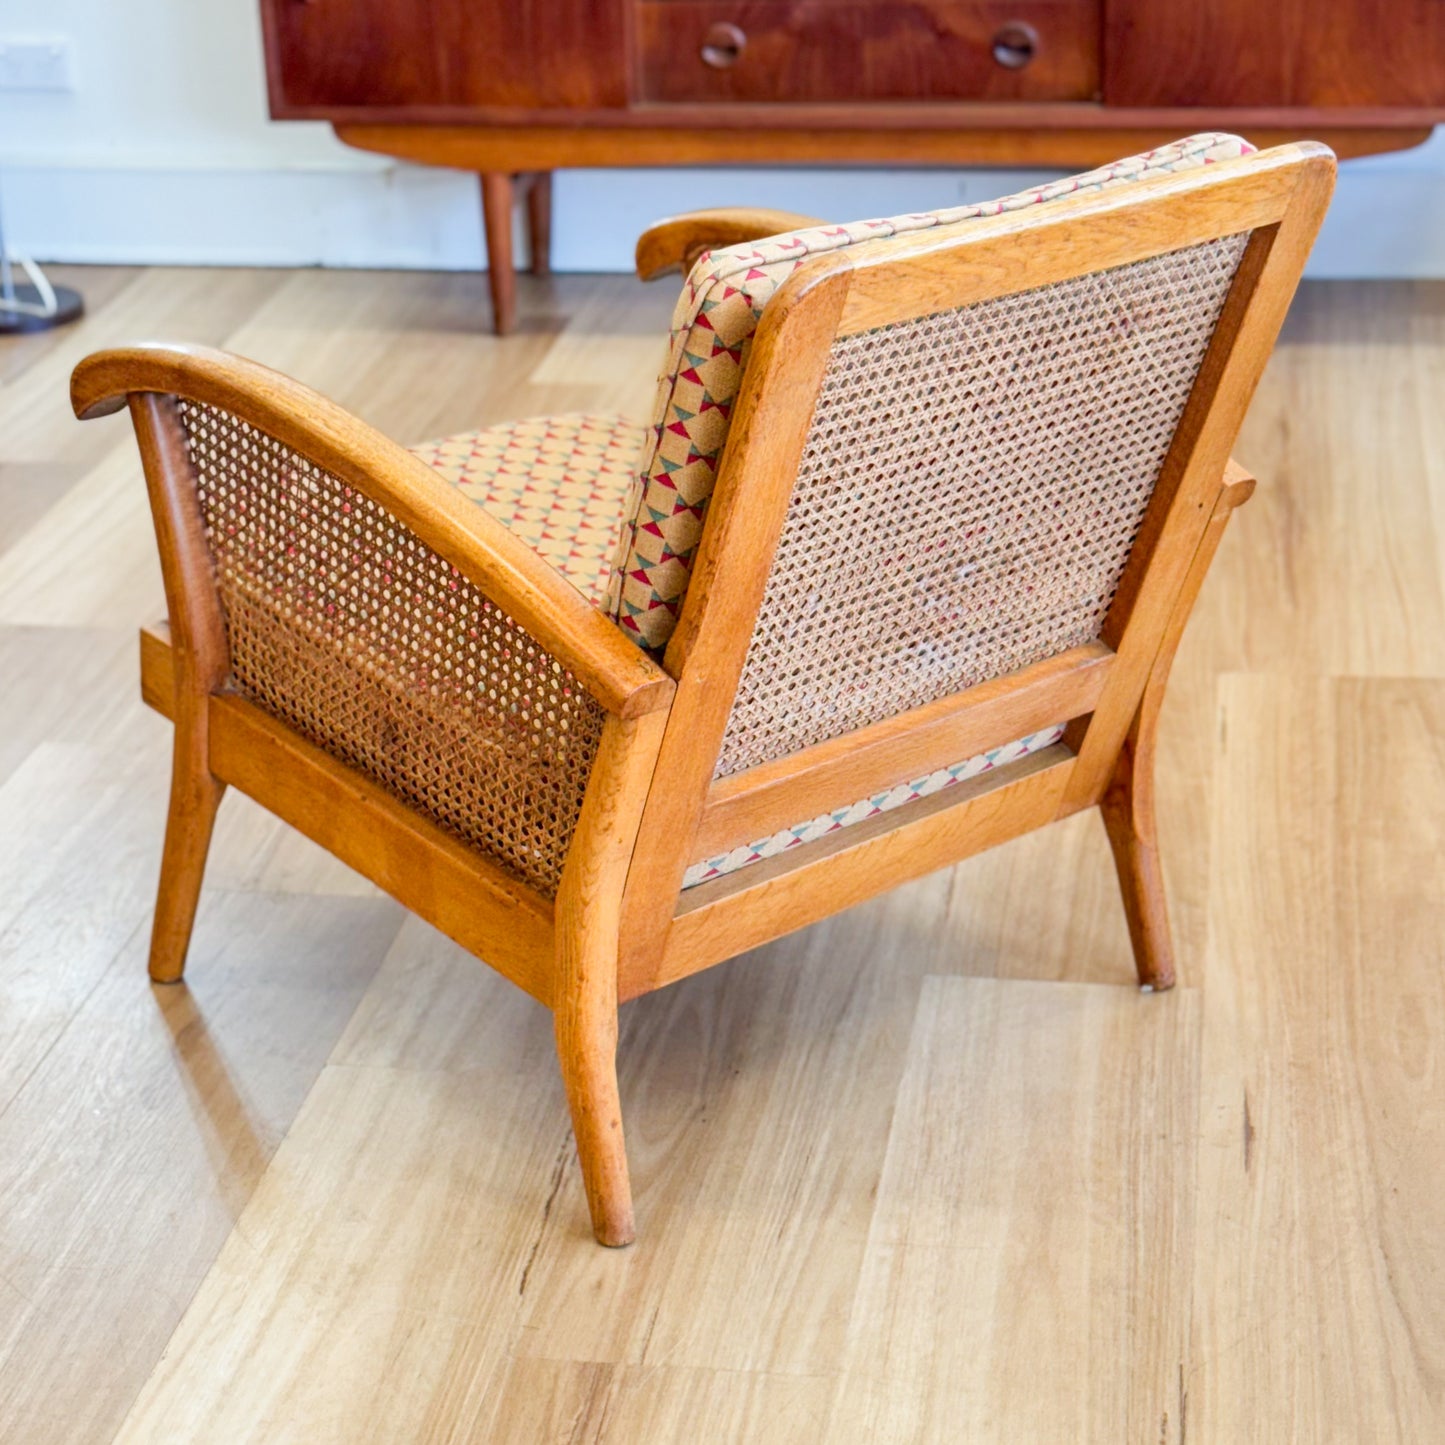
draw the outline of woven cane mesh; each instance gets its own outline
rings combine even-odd
[[[724,776],[837,736],[1014,670],[1097,638],[1248,237],[1239,235],[1034,290],[840,339],[833,348],[721,751],[716,774]]]
[[[242,694],[544,893],[554,894],[601,732],[602,710],[571,674],[498,607],[380,506],[277,441],[227,412],[183,401],[181,410],[227,625],[234,685]]]

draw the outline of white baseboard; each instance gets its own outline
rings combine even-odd
[[[477,181],[459,173],[402,166],[268,169],[264,168],[10,167],[0,174],[0,205],[10,246],[44,260],[83,263],[373,267],[431,269],[478,268],[484,253]]]
[[[476,179],[466,174],[398,165],[226,168],[11,164],[0,177],[0,208],[11,247],[45,260],[89,263],[307,266],[448,269],[479,269],[484,256]],[[949,205],[1005,193],[1051,172],[722,169],[565,171],[556,178],[554,266],[561,271],[629,271],[636,231],[658,216],[703,205],[762,203],[830,217],[888,214]],[[1308,274],[1321,277],[1445,277],[1445,134],[1415,152],[1347,163]]]

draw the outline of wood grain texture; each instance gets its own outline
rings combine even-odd
[[[146,807],[147,799],[163,800],[166,772],[164,747],[150,759],[123,744],[99,749],[79,741],[37,743],[0,789],[0,869],[6,884],[0,899],[0,942],[4,965],[0,978],[0,1116],[63,1034],[71,1018],[103,976],[114,957],[149,916],[159,851],[161,811]]]
[[[807,128],[795,127],[785,107],[646,107],[625,118],[597,115],[585,129],[547,124],[547,115],[434,116],[424,124],[387,123],[384,116],[362,111],[334,117],[337,137],[357,148],[422,163],[468,170],[808,162],[913,165],[988,165],[1086,169],[1166,144],[1205,125],[1248,134],[1260,148],[1313,139],[1345,157],[1412,148],[1429,140],[1438,111],[1340,110],[1299,115],[1277,109],[1202,113],[1193,109],[1110,111],[1100,106],[1051,104],[1027,106],[872,106],[863,125],[855,107],[809,107]]]
[[[1216,504],[1236,438],[1286,314],[1334,187],[1335,164],[1310,144],[1278,153],[1277,181],[1288,174],[1292,184],[1279,219],[1252,232],[1105,621],[1101,634],[1119,653],[1110,691],[1093,715],[1078,749],[1079,759],[1065,803],[1068,808],[1101,800],[1160,652]]]
[[[625,956],[622,979],[624,998],[661,986],[777,938],[853,904],[1055,821],[1077,760],[1064,745],[1058,743],[998,769],[834,833],[805,848],[764,861],[685,891],[660,958],[646,964]]]
[[[1214,838],[1234,851],[1212,894],[1206,1002],[1201,1049],[1200,1164],[1189,1378],[1191,1430],[1206,1439],[1248,1433],[1267,1416],[1272,1439],[1356,1439],[1386,1430],[1401,1439],[1432,1439],[1445,1423],[1445,1293],[1445,1104],[1440,1087],[1445,990],[1439,861],[1445,846],[1445,681],[1229,677],[1220,684],[1220,774],[1232,783],[1215,791]]]
[[[105,628],[62,628],[42,626],[0,626],[0,674],[6,678],[5,726],[0,731],[0,786],[44,743],[84,743],[102,729],[120,746],[148,730],[134,708],[135,651],[130,639]],[[76,695],[75,677],[86,677],[94,686],[83,698]]]
[[[1236,557],[1229,595],[1207,589],[1217,613],[1234,611],[1234,626],[1212,624],[1229,670],[1311,676],[1343,675],[1421,677],[1445,675],[1445,553],[1441,553],[1441,469],[1445,462],[1434,419],[1445,371],[1437,346],[1440,328],[1439,293],[1430,285],[1329,289],[1329,303],[1295,309],[1281,338],[1290,361],[1267,371],[1237,451],[1258,474],[1272,479],[1256,493],[1228,545]],[[1312,420],[1306,427],[1288,421],[1306,408]],[[1338,464],[1343,455],[1354,463],[1349,471]]]
[[[540,277],[550,276],[551,271],[551,248],[553,188],[551,171],[544,170],[533,173],[527,178],[526,208],[530,274]]]
[[[6,549],[51,508],[56,499],[79,481],[85,469],[77,464],[0,461],[0,513],[5,517],[4,532],[0,534],[0,550]],[[44,335],[49,333],[28,333],[32,335]]]
[[[924,979],[848,1332],[847,1353],[828,1438],[937,1443],[975,1438],[1184,1441],[1181,1392],[1194,1224],[1186,1202],[1193,1171],[1200,999],[1188,990],[1160,1002],[1087,985],[947,978]]]
[[[516,285],[513,238],[513,216],[515,189],[512,175],[506,172],[488,171],[481,174],[480,183],[488,279],[492,303],[493,330],[497,336],[506,336],[514,329],[516,322]]]
[[[1080,646],[1007,677],[990,681],[897,717],[713,782],[693,846],[698,857],[713,855],[895,785],[900,780],[920,776],[1090,711],[1105,685],[1113,653],[1101,643]]]
[[[802,1440],[815,1438],[829,1407],[829,1381],[823,1376],[751,1372],[742,1377],[725,1370],[664,1365],[640,1367],[521,1359],[512,1361],[498,1383],[481,1420],[481,1438],[504,1440],[631,1440],[666,1441],[691,1439],[703,1420],[710,1436],[720,1440]]]
[[[1203,0],[1184,7],[1162,6],[1147,0],[1109,0],[1105,7],[1105,99],[1110,105],[1232,107],[1257,105],[1311,107],[1445,105],[1445,14],[1433,0],[1283,0],[1263,11],[1246,0]]]
[[[431,929],[409,920],[375,973],[395,913],[354,913],[332,890],[363,885],[233,795],[211,849],[215,905],[202,904],[189,987],[155,997],[141,980],[164,797],[166,727],[135,698],[134,629],[163,610],[133,444],[68,419],[61,346],[35,354],[0,393],[0,458],[76,469],[2,544],[0,839],[0,1250],[0,1439],[109,1445],[142,1386],[126,1439],[282,1442],[685,1438],[700,1418],[724,1441],[869,1445],[990,1401],[1014,1405],[1034,1437],[1174,1438],[1178,1417],[1154,1364],[1181,1318],[1188,1440],[1435,1439],[1445,1434],[1440,1133],[1439,854],[1445,551],[1445,286],[1319,283],[1302,289],[1237,446],[1262,484],[1225,540],[1178,654],[1158,731],[1158,829],[1185,989],[1140,1000],[1103,830],[1083,813],[622,1008],[619,1081],[646,1242],[622,1253],[592,1245],[547,1013]],[[97,307],[75,352],[147,329],[144,316],[290,370],[408,440],[525,414],[646,405],[671,296],[615,278],[519,278],[519,332],[490,339],[483,277],[306,273],[145,272]],[[1120,1144],[1160,1184],[1178,1151],[1198,1161],[1193,1181],[1154,1190],[1151,1224],[1125,1249],[1111,1207],[1134,1219],[1150,1201],[1107,1170],[1005,1196],[1002,1180],[1032,1180],[1015,1128],[1050,1158],[1083,1158],[1122,1121],[1162,1110],[1198,1072],[1197,1122]],[[995,1180],[994,1248],[947,1248],[932,1279],[884,1261],[869,1243],[876,1213],[897,1223],[901,1199],[962,1209],[961,1182]],[[1176,1297],[1118,1323],[1169,1229],[1190,1232]],[[990,1269],[1020,1282],[962,1329]],[[584,328],[619,342],[609,376],[581,345]],[[903,1078],[959,1082],[913,1111]],[[946,1019],[934,1030],[919,1006],[927,980]],[[1095,1364],[1079,1392],[1063,1388],[1081,1357]],[[997,1001],[950,993],[991,979]],[[1054,1041],[1035,1069],[1012,1055]],[[999,1078],[972,1082],[996,1049]]]
[[[1175,981],[1175,956],[1158,845],[1155,783],[1158,727],[1171,670],[1182,636],[1232,514],[1255,491],[1255,479],[1231,461],[1169,621],[1110,780],[1099,806],[1114,857],[1141,989],[1156,991],[1170,989]]]
[[[906,101],[918,104],[950,100],[1091,100],[1099,93],[1099,6],[1091,0],[854,0],[637,0],[638,98],[645,102],[786,101],[790,103]],[[994,57],[996,39],[1008,26],[1030,26],[1034,39],[1032,54],[1019,66],[1004,65]],[[707,45],[713,26],[730,26],[734,47],[721,56]]]
[[[854,256],[848,303],[839,329],[851,334],[1143,259],[1165,251],[1277,224],[1292,202],[1301,202],[1296,224],[1312,237],[1332,186],[1333,160],[1321,147],[1307,144],[1274,149],[1266,158],[1232,166],[1238,180],[1227,197],[1218,190],[1218,173],[1231,169],[1231,163],[1145,178],[1134,185],[1067,196],[1038,211],[1031,207],[982,218],[967,229],[971,267],[961,269],[948,263],[960,237],[926,229],[891,239],[888,248],[868,247]],[[1304,171],[1318,195],[1300,195]],[[1031,238],[1026,248],[1017,243],[1025,233]],[[1279,270],[1286,269],[1288,257],[1280,257]]]
[[[130,397],[130,411],[146,478],[168,609],[172,692],[170,714],[174,729],[170,797],[148,966],[153,982],[176,983],[183,973],[214,824],[227,785],[211,768],[210,699],[230,674],[230,656],[225,620],[213,582],[213,566],[198,496],[198,476],[187,446],[177,405],[173,397],[145,394]]]
[[[1039,211],[986,218],[961,235],[909,234],[807,260],[782,284],[759,329],[683,610],[663,661],[679,685],[623,904],[622,996],[664,984],[1040,824],[1052,806],[1061,817],[1103,801],[1157,662],[1161,684],[1203,572],[1192,572],[1216,504],[1232,443],[1274,341],[1332,187],[1335,159],[1318,146],[1300,145],[1110,193],[1073,196]],[[823,368],[833,340],[1236,235],[1249,238],[1104,626],[1102,641],[1116,651],[1101,688],[1086,701],[1053,714],[1048,689],[1068,682],[1021,673],[973,696],[1002,731],[978,744],[1008,740],[997,711],[1017,689],[1018,733],[1063,717],[1075,719],[1048,784],[1035,777],[916,805],[917,819],[882,822],[771,859],[677,898],[683,864],[708,852],[699,839],[713,772],[780,532]],[[1160,872],[1153,844],[1116,825],[1134,812],[1111,814],[1142,981],[1161,990],[1174,978]],[[725,842],[738,843],[819,811],[817,758],[801,756],[773,772],[767,810],[725,821]],[[876,757],[854,759],[840,741],[832,761],[864,794],[914,774],[904,739],[910,719],[903,716]],[[1141,820],[1152,797],[1152,748],[1131,754]],[[922,715],[930,745],[940,720],[935,709]],[[1031,719],[1031,699],[1050,712]]]
[[[536,1234],[533,1204],[548,1194],[571,1152],[546,1013],[471,962],[442,1007],[482,987],[491,997],[453,1070],[436,1067],[436,1056],[401,1068],[360,1061],[368,1040],[351,1029],[339,1050],[348,1060],[325,1069],[167,1352],[177,1373],[153,1376],[117,1440],[187,1439],[214,1435],[239,1441],[292,1438],[329,1441],[446,1438],[446,1420],[474,1408],[505,1356]],[[219,1351],[227,1359],[226,1382],[203,1365]],[[407,930],[412,961],[427,932],[414,923]],[[481,1247],[462,1267],[457,1248],[463,1238]],[[293,1211],[300,1205],[312,1222],[297,1230]]]
[[[557,330],[547,338],[545,353],[527,376],[528,388],[540,395],[565,393],[589,395],[589,409],[619,413],[634,418],[640,435],[645,427],[647,398],[638,394],[638,376],[651,376],[655,381],[660,365],[669,312],[677,298],[670,284],[649,288],[644,306],[639,306],[640,292],[630,277],[619,276],[557,277],[551,283],[551,288],[567,287],[566,314]]]
[[[273,900],[230,896],[211,898],[198,928],[190,987],[152,991],[145,981],[145,929],[137,927],[0,1116],[4,1164],[0,1179],[0,1411],[6,1437],[36,1445],[110,1439],[263,1174],[399,925],[401,913],[387,901],[297,898]],[[137,812],[133,793],[111,805],[127,823]],[[101,866],[119,862],[101,835]],[[10,954],[1,965],[11,977],[22,960]]]
[[[66,379],[84,356],[123,337],[184,333],[195,345],[215,345],[237,332],[287,286],[287,273],[276,270],[197,268],[169,268],[137,272],[106,304],[87,311],[76,323],[51,334],[56,341],[6,382],[7,427],[0,441],[0,461],[83,464],[88,470],[122,448],[112,429],[70,426]],[[123,449],[133,454],[133,442]]]
[[[271,108],[277,118],[353,106],[540,106],[555,109],[622,106],[627,98],[626,7],[623,0],[554,0],[544,15],[535,7],[498,6],[481,10],[460,0],[438,0],[421,11],[386,0],[345,0],[344,4],[297,5],[290,0],[262,0]]]
[[[595,1237],[604,1245],[617,1248],[632,1243],[635,1229],[616,1070],[622,898],[640,821],[654,777],[666,719],[657,714],[635,721],[607,720],[556,898],[555,926],[556,944],[555,982],[550,993],[559,1056]]]
[[[46,273],[52,284],[84,290],[87,311],[108,310],[123,291],[144,273],[140,268],[102,265],[76,266],[46,264]],[[29,332],[7,338],[3,361],[0,365],[0,382],[10,382],[31,369],[44,354],[64,347],[70,327],[57,327]]]
[[[551,120],[560,126],[679,126],[677,112],[686,115],[696,136],[729,125],[769,125],[783,138],[808,130],[818,108],[833,126],[857,126],[860,102],[881,125],[994,127],[997,138],[1027,147],[1029,130],[1161,124],[1180,130],[1193,110],[1203,127],[1220,128],[1231,111],[1261,111],[1272,124],[1302,127],[1356,115],[1378,124],[1400,123],[1445,103],[1435,62],[1442,34],[1431,0],[1330,0],[1321,6],[1288,0],[1262,22],[1239,0],[1212,0],[1182,12],[1136,0],[801,0],[591,0],[560,0],[478,16],[459,0],[439,0],[421,12],[367,0],[311,5],[262,0],[271,111],[275,117],[406,123],[419,132],[440,122],[503,129]]]

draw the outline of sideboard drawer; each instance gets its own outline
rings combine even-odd
[[[638,0],[639,99],[657,102],[835,102],[925,100],[1088,100],[1099,92],[1100,0],[782,0]]]

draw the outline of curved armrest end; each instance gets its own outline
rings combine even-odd
[[[669,272],[679,271],[686,274],[701,254],[709,250],[826,224],[815,218],[785,211],[763,208],[735,207],[701,210],[658,221],[641,234],[636,246],[636,270],[642,280],[651,280]]]

